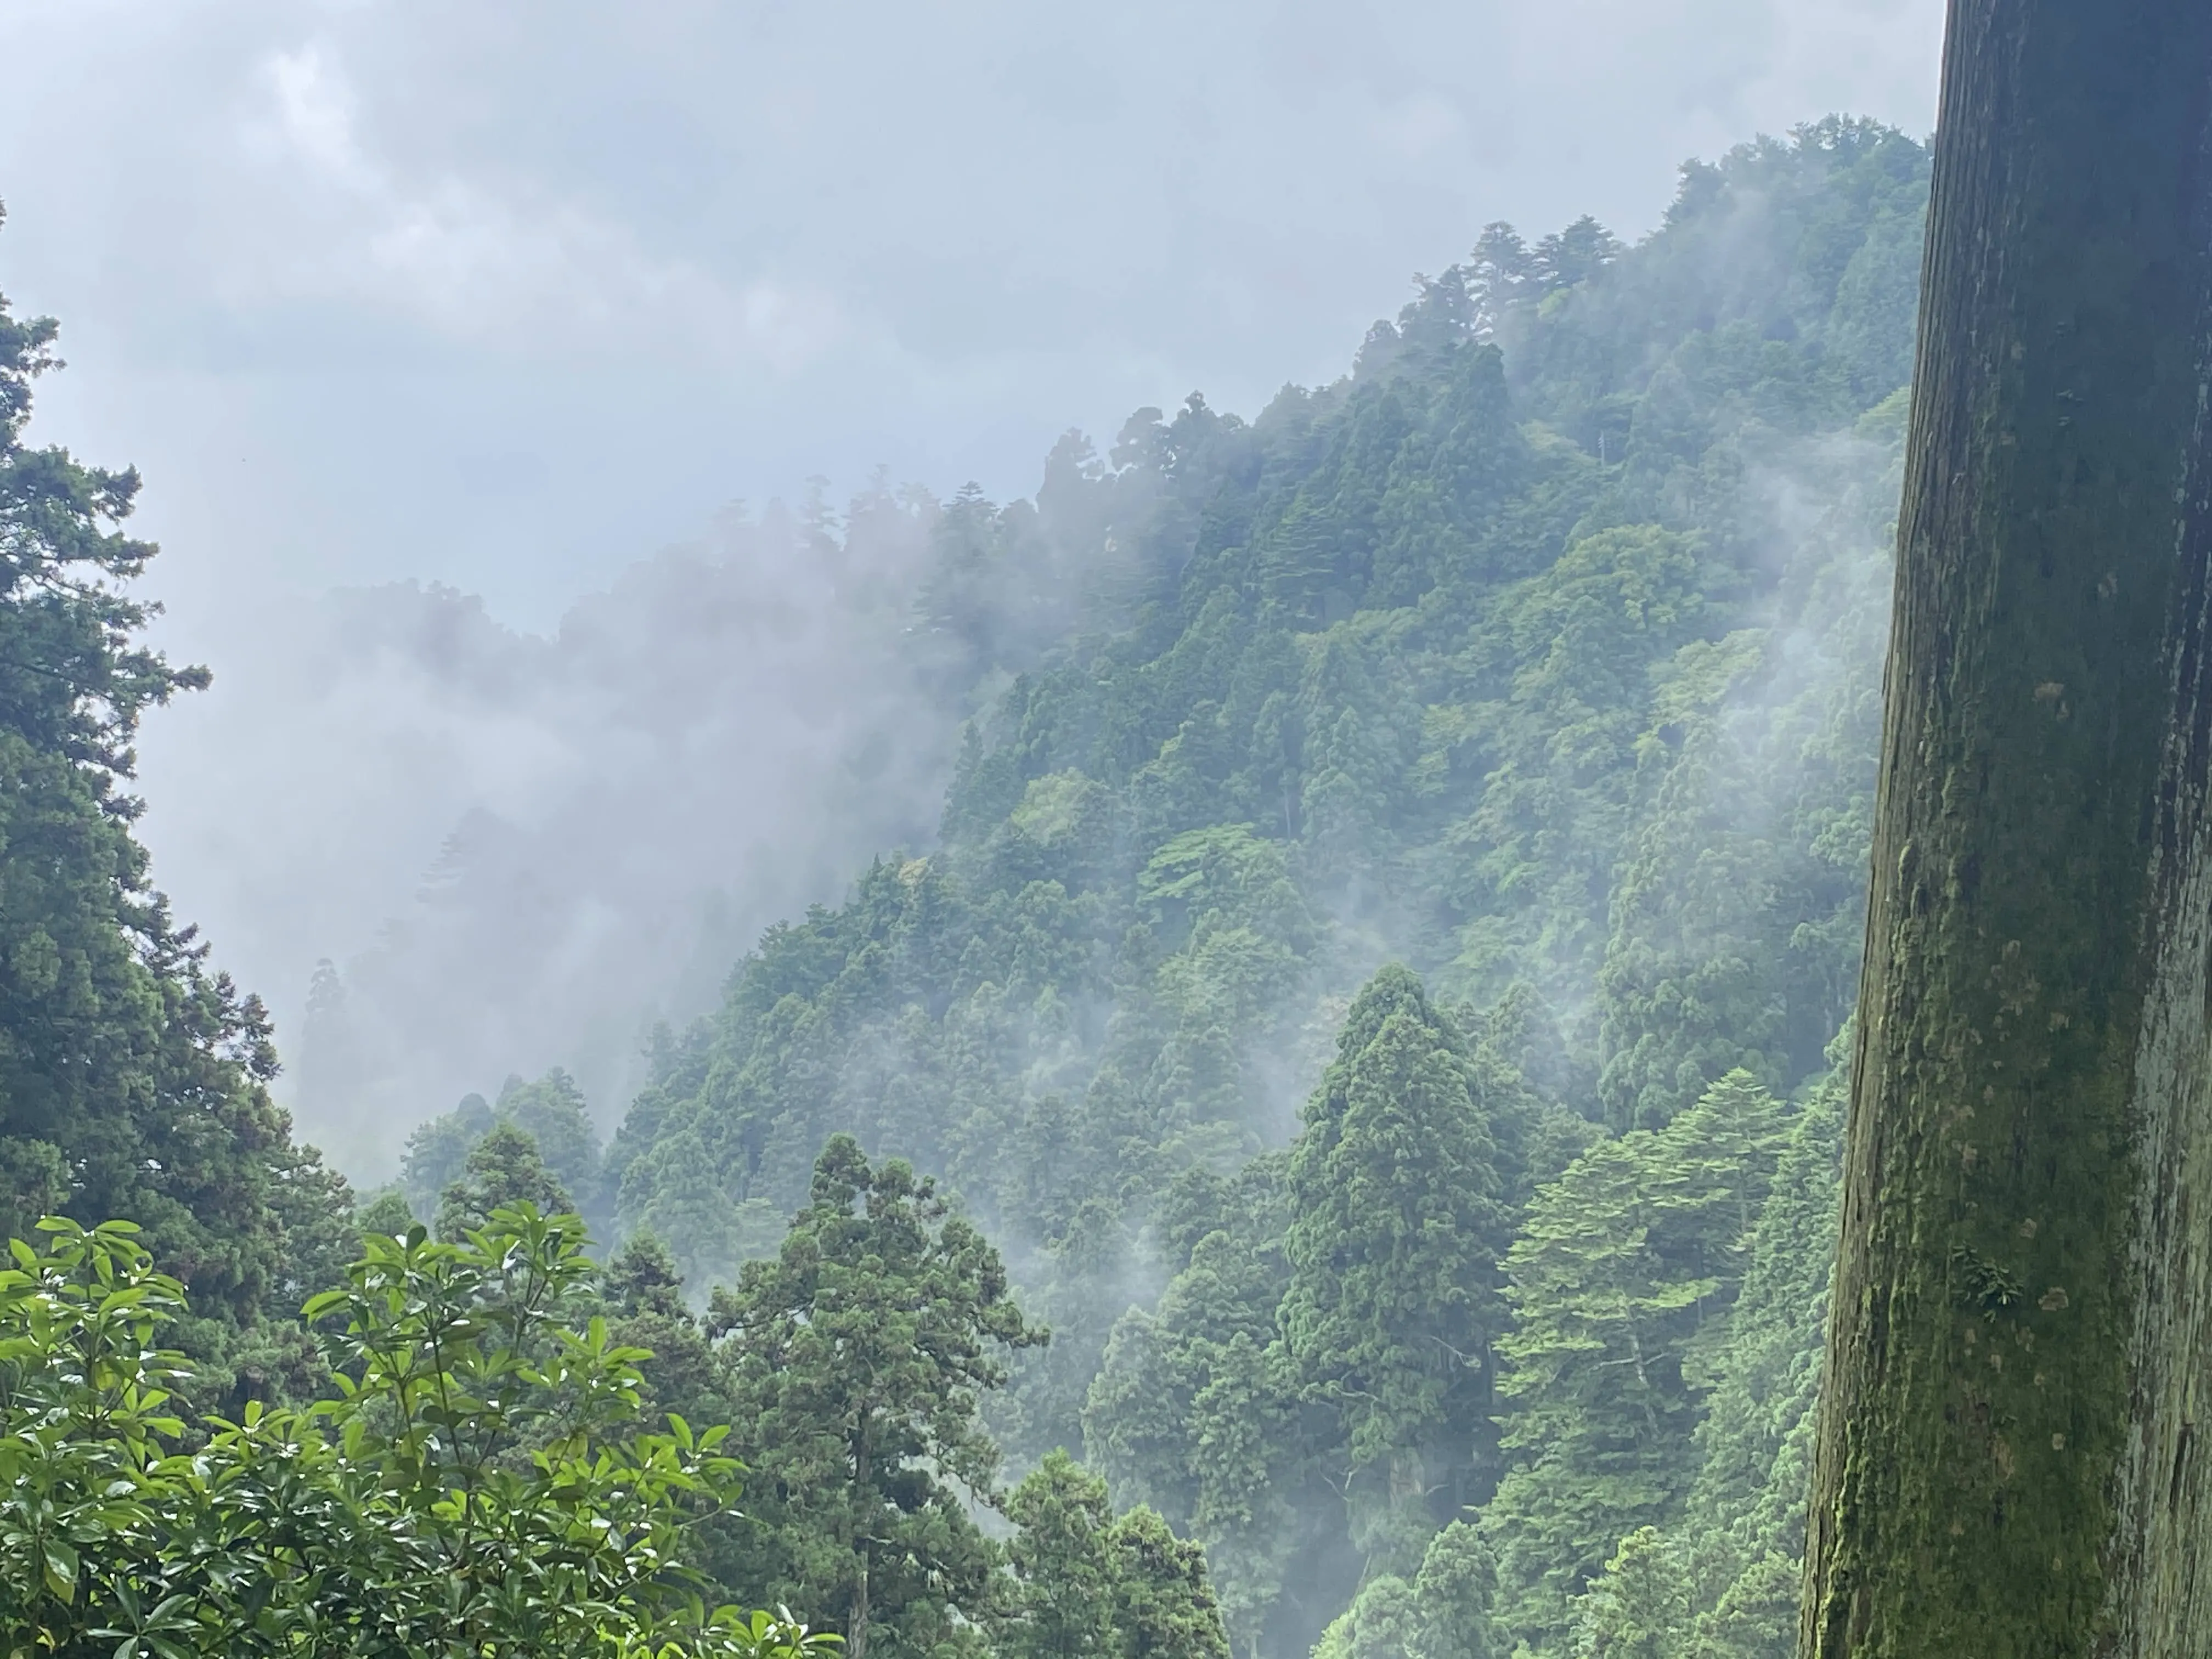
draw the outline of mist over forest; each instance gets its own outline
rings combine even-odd
[[[130,727],[183,681],[90,682],[0,757],[101,847],[76,884],[0,907],[10,1033],[49,1030],[23,1010],[139,1008],[92,1072],[16,1035],[0,1141],[0,1218],[131,1216],[191,1295],[195,1405],[313,1398],[333,1363],[292,1316],[362,1248],[467,1251],[517,1214],[580,1213],[604,1270],[573,1304],[641,1349],[629,1409],[730,1426],[743,1496],[700,1525],[693,1559],[722,1599],[794,1609],[884,1653],[1361,1659],[1790,1653],[1832,1249],[1846,1031],[1862,951],[1885,627],[1928,185],[1927,148],[1881,124],[1833,116],[1686,166],[1660,228],[1629,244],[1588,216],[1546,231],[1469,225],[1465,253],[1346,349],[1342,374],[1233,413],[1200,393],[1053,447],[1025,500],[944,479],[737,509],[527,634],[442,586],[352,587],[285,611],[221,722],[163,761],[216,779],[305,754],[297,812],[245,874],[279,895],[254,951],[301,971],[276,1029],[155,900],[128,807]],[[411,896],[384,915],[316,886],[336,848]],[[86,484],[70,511],[106,523],[129,502]]]
[[[240,912],[266,930],[252,955],[293,964],[299,981],[277,1000],[292,1061],[279,1093],[305,1127],[356,1172],[389,1176],[406,1133],[430,1111],[516,1071],[567,1067],[611,1121],[641,1076],[643,1046],[656,1021],[690,1019],[712,1006],[731,964],[779,915],[836,895],[872,849],[933,836],[961,711],[935,657],[911,627],[935,503],[878,489],[834,520],[823,507],[729,514],[698,544],[668,550],[574,606],[549,638],[502,628],[473,597],[416,583],[339,592],[287,617],[227,693],[240,715],[209,722],[164,767],[196,769],[198,791],[223,776],[283,775],[275,804],[295,813],[260,859],[235,865]]]

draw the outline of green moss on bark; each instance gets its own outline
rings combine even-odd
[[[1804,1652],[1824,1658],[2212,1652],[2212,1626],[2172,1623],[2169,1593],[2138,1594],[2150,1559],[2195,1553],[2195,1532],[2156,1522],[2142,1469],[2179,1431],[2150,1381],[2201,1361],[2194,1314],[2161,1303],[2203,1249],[2159,1219],[2157,1194],[2195,1177],[2204,1111],[2172,1014],[2203,981],[2202,927],[2181,925],[2204,862],[2194,827],[2203,796],[2203,550],[2193,505],[2205,331],[2204,118],[2212,83],[2212,8],[2170,0],[1954,0],[1947,58],[1899,575],[1839,1269],[1808,1559]]]

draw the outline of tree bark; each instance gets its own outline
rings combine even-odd
[[[870,1579],[872,1558],[872,1534],[876,1509],[880,1500],[873,1486],[868,1428],[872,1414],[868,1407],[862,1405],[854,1446],[855,1514],[868,1517],[858,1537],[850,1541],[858,1562],[844,1644],[847,1659],[866,1659],[870,1632]]]
[[[2209,468],[2207,108],[2212,105],[2212,0],[1954,0],[1950,7],[1899,550],[1839,1258],[1809,1527],[1802,1650],[1809,1659],[2212,1655],[2211,1463],[2195,1419],[2212,1406],[2212,830],[2206,778],[2212,755],[2212,468]]]

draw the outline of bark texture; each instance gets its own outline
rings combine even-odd
[[[1802,1650],[1808,1659],[2052,1659],[2052,1656],[2212,1656],[2207,1433],[2195,1420],[2212,1398],[2212,670],[2207,659],[2212,482],[2207,479],[2208,106],[2212,105],[2212,0],[1952,0],[1898,572],[1838,1270],[1809,1529]]]

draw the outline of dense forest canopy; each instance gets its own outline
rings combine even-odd
[[[935,842],[875,857],[840,902],[774,927],[732,971],[714,1012],[654,1038],[648,1079],[605,1145],[572,1077],[515,1078],[416,1130],[398,1182],[361,1212],[268,1104],[266,1029],[161,911],[121,794],[130,720],[179,678],[129,642],[138,617],[70,562],[127,577],[149,550],[98,529],[127,507],[131,481],[10,448],[9,629],[48,724],[17,723],[5,879],[31,882],[27,836],[67,835],[70,881],[6,908],[10,1084],[0,1153],[12,1228],[43,1209],[131,1216],[227,1333],[202,1344],[232,1375],[262,1348],[297,1353],[290,1390],[313,1392],[326,1364],[278,1293],[340,1281],[355,1226],[464,1244],[501,1213],[578,1212],[611,1252],[590,1305],[641,1349],[635,1409],[729,1425],[744,1494],[697,1528],[696,1561],[730,1599],[818,1617],[863,1654],[1573,1655],[1783,1655],[1790,1643],[1841,1120],[1834,1060],[1858,973],[1887,583],[1929,167],[1924,147],[1876,125],[1834,118],[1688,167],[1662,227],[1631,247],[1587,218],[1532,242],[1500,223],[1367,336],[1342,380],[1284,391],[1249,421],[1189,399],[1132,416],[1103,453],[1071,432],[1031,501],[906,500],[930,553],[897,645],[914,684],[966,716]],[[84,1070],[48,1040],[64,1011],[117,1032]],[[875,535],[866,497],[845,526],[817,520],[824,559]],[[11,387],[26,388],[48,334],[13,323]]]

